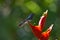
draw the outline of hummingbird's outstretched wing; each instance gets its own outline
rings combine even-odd
[[[19,26],[21,26],[28,22],[29,20],[30,22],[33,18],[34,14],[30,14],[26,19],[20,22]]]

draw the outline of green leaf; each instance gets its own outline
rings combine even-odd
[[[37,5],[39,4],[34,3],[36,2],[30,1],[26,3],[25,4],[25,5],[28,9],[34,13],[38,13],[41,12],[41,8]]]

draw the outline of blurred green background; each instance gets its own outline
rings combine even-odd
[[[33,25],[37,25],[41,16],[43,13],[44,12],[47,10],[48,10],[48,16],[46,22],[45,27],[43,31],[44,31],[52,24],[54,24],[54,26],[50,36],[49,40],[60,40],[60,0],[0,0],[0,40],[37,40],[37,39],[33,34],[31,30],[31,29],[28,24],[27,24],[20,28],[18,26],[19,23],[27,17],[29,17],[27,16],[31,13],[35,14],[34,15],[32,22]]]

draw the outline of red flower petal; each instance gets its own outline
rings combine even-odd
[[[48,10],[47,9],[45,13],[44,11],[44,13],[40,19],[39,24],[39,26],[41,26],[42,31],[44,27],[46,21],[47,15]]]
[[[43,37],[44,40],[48,40],[48,39],[50,35],[51,29],[52,31],[53,24],[47,29],[48,30],[42,33],[42,38],[39,38],[42,39]]]
[[[30,26],[34,35],[38,38],[40,38],[40,36],[42,32],[41,28],[38,26],[34,26],[30,23],[28,21],[28,23]]]

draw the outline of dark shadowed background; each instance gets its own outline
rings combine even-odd
[[[41,16],[43,13],[44,12],[47,10],[48,10],[48,16],[46,22],[45,27],[43,31],[44,31],[52,24],[54,24],[54,26],[50,36],[49,40],[60,40],[60,0],[0,0],[0,40],[37,40],[37,39],[33,34],[31,30],[31,29],[28,24],[25,24],[23,27],[19,28],[18,24],[22,21],[27,17],[28,17],[28,15],[32,13],[33,15],[34,13],[34,16],[31,22],[33,25],[37,25]]]

